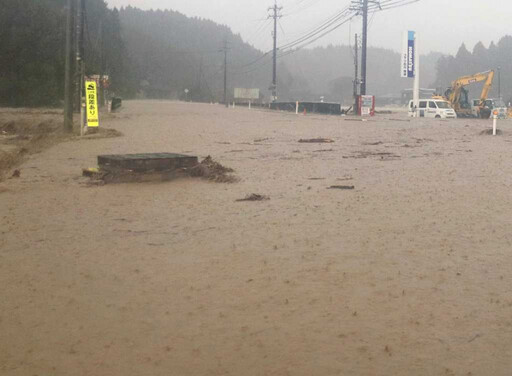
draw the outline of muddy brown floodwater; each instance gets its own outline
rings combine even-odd
[[[405,121],[405,114],[382,115],[366,122],[345,121],[343,117],[281,113],[209,105],[143,101],[126,103],[122,112],[106,120],[103,126],[121,131],[125,137],[64,142],[29,157],[19,168],[22,176],[0,182],[0,374],[9,376],[270,375],[396,375],[509,376],[512,371],[512,122],[500,122],[502,135],[495,137],[479,134],[491,124],[481,120],[431,120]],[[171,152],[208,156],[236,171],[238,183],[217,183],[191,178],[164,183],[90,185],[80,176],[82,168],[95,166],[97,154]],[[299,143],[299,139],[333,139],[329,144]],[[268,200],[236,202],[252,194],[266,196]],[[333,186],[349,186],[355,189],[327,189]]]

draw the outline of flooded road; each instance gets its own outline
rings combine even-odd
[[[0,373],[11,376],[42,375],[118,376],[139,375],[473,375],[509,375],[512,364],[512,123],[501,122],[502,136],[494,137],[479,134],[493,124],[480,120],[408,120],[404,114],[382,115],[365,122],[347,121],[343,117],[281,113],[211,105],[148,101],[126,102],[122,112],[107,117],[102,125],[122,132],[124,137],[64,142],[31,157],[20,167],[21,177],[0,183]],[[211,157],[236,171],[238,183],[215,183],[191,178],[165,183],[119,184],[92,187],[81,175],[82,168],[95,166],[98,154],[172,152]],[[251,194],[263,195],[269,200],[237,202]],[[299,139],[326,138],[333,143],[299,143]],[[332,186],[351,186],[355,189],[327,189]]]

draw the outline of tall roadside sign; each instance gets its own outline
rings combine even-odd
[[[414,78],[413,95],[413,103],[415,116],[417,115],[417,111],[419,104],[419,65],[420,61],[418,47],[418,37],[416,31],[409,31],[404,34],[401,62],[401,77],[406,78]]]
[[[89,81],[89,80],[85,82],[86,96],[86,106],[87,122],[87,126],[95,128],[99,127],[99,120],[97,94],[98,94],[97,89],[97,85],[95,81]]]

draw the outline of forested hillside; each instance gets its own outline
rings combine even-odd
[[[189,18],[177,12],[169,10],[144,11],[131,7],[120,9],[123,37],[128,51],[133,77],[138,82],[138,95],[151,98],[178,98],[184,96],[184,90],[188,88],[191,99],[199,101],[213,101],[222,99],[224,68],[224,46],[228,51],[228,87],[255,87],[263,89],[268,88],[270,82],[269,69],[244,74],[244,65],[261,57],[262,53],[244,42],[239,35],[234,35],[227,26],[217,24],[211,21],[197,18]]]
[[[50,104],[61,95],[63,83],[62,79],[63,63],[63,25],[65,25],[65,15],[63,11],[63,0],[59,1],[4,0],[0,9],[0,102],[7,105],[16,106],[28,104]]]
[[[0,105],[19,106],[57,105],[63,97],[64,55],[66,17],[65,0],[3,0],[0,10]],[[112,75],[115,89],[121,89],[127,68],[117,11],[108,9],[106,3],[101,0],[87,0],[86,55],[88,73],[99,72],[102,65]],[[102,38],[98,37],[101,29]]]
[[[498,44],[493,43],[487,48],[480,42],[475,45],[471,53],[463,43],[455,56],[445,56],[439,59],[437,66],[437,74],[436,87],[448,87],[452,81],[459,77],[489,70],[495,70],[496,73],[493,88],[491,92],[491,97],[498,97],[498,90],[500,77],[501,75],[501,92],[502,96],[507,102],[512,101],[512,36],[505,36],[499,40]],[[468,87],[472,98],[478,98],[481,89],[481,85],[472,85]],[[500,68],[500,74],[498,74],[498,68]]]
[[[189,18],[177,12],[169,11],[144,11],[130,7],[120,9],[123,34],[135,77],[139,84],[139,94],[151,98],[173,98],[184,97],[184,90],[188,89],[192,100],[217,101],[222,98],[223,84],[223,66],[224,56],[222,49],[226,40],[228,48],[228,85],[230,98],[234,87],[259,88],[268,100],[272,63],[271,53],[265,54],[243,42],[239,35],[233,35],[229,28],[203,19]],[[352,95],[354,68],[353,52],[349,46],[331,46],[299,51],[278,60],[278,94],[280,100],[319,100],[322,95],[326,100],[349,102]],[[398,95],[402,89],[412,87],[412,81],[399,79],[400,55],[396,52],[378,48],[369,48],[368,91],[377,95]],[[435,66],[440,54],[431,54],[422,58],[422,85],[428,87],[435,81]]]
[[[209,20],[188,17],[175,11],[144,11],[131,7],[111,10],[104,0],[87,0],[86,6],[85,58],[87,74],[107,74],[111,77],[112,91],[126,98],[137,97],[148,98],[189,99],[197,101],[221,101],[223,97],[224,48],[227,47],[228,75],[228,99],[231,99],[234,87],[259,88],[264,98],[268,101],[272,67],[271,54],[262,52],[246,43],[227,26],[217,24]],[[0,11],[0,104],[11,106],[38,106],[59,105],[63,96],[63,80],[66,13],[66,0],[3,0]],[[351,101],[354,69],[352,49],[348,46],[330,46],[302,50],[278,60],[278,92],[280,100],[319,100],[322,95],[326,101]],[[461,75],[501,67],[503,93],[511,98],[512,70],[512,37],[504,37],[496,44],[486,48],[480,43],[476,45],[472,53],[462,46],[456,56],[427,55],[422,58],[421,71],[421,87],[444,87]],[[399,78],[399,53],[378,48],[368,48],[368,92],[381,97],[398,95],[402,89],[412,87],[412,81]]]

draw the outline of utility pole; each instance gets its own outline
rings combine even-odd
[[[362,9],[363,26],[362,29],[362,51],[361,74],[361,95],[366,95],[367,79],[367,49],[368,27],[368,0],[363,0]]]
[[[78,105],[78,109],[80,116],[80,133],[82,136],[86,125],[85,117],[85,101],[84,103],[85,92],[84,88],[85,84],[85,44],[84,40],[85,34],[85,0],[79,0],[77,23],[77,51],[78,95],[77,101]]]
[[[226,108],[230,107],[227,101],[227,58],[228,52],[227,43],[227,39],[224,40],[224,45],[223,49],[224,53],[224,93],[223,98],[224,96],[224,101]]]
[[[352,3],[351,10],[354,10],[358,12],[357,14],[362,16],[362,36],[361,69],[360,92],[361,95],[366,95],[367,85],[367,55],[368,33],[368,20],[369,4],[372,3],[372,10],[375,10],[375,6],[382,10],[382,8],[379,0],[353,0]]]
[[[277,6],[277,0],[275,0],[274,6],[269,8],[268,10],[273,11],[273,15],[270,15],[269,18],[273,18],[274,22],[273,41],[273,74],[271,90],[272,90],[272,102],[277,101],[277,25],[278,19],[282,17],[278,12],[284,8]]]
[[[201,101],[203,100],[202,87],[203,67],[203,56],[201,53],[200,60],[199,68],[198,85],[198,91],[199,101]]]
[[[359,35],[355,34],[355,58],[354,63],[355,67],[354,88],[354,93],[353,91],[354,99],[354,112],[356,115],[359,113],[358,109],[359,105],[358,100],[358,94],[359,76],[358,78],[359,72],[358,70],[359,66],[358,45],[359,43],[358,36]]]
[[[100,63],[100,68],[99,91],[99,96],[100,96],[99,100],[100,104],[99,105],[100,107],[104,107],[105,103],[105,90],[103,82],[104,82],[104,75],[105,71],[104,62],[104,52],[103,22],[104,21],[100,20],[99,29],[98,34],[99,32],[99,43],[100,49],[99,47]]]
[[[67,12],[66,35],[65,68],[65,77],[64,100],[64,130],[70,132],[73,130],[73,94],[74,90],[73,85],[73,33],[74,26],[75,6],[75,0],[67,0]]]
[[[84,83],[85,66],[84,65],[84,30],[85,8],[85,0],[78,0],[77,14],[76,29],[76,65],[77,91],[77,108],[80,113],[82,104],[82,95]]]

